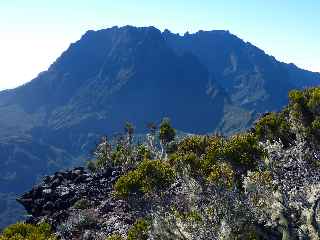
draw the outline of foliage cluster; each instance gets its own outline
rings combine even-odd
[[[280,139],[283,143],[288,143],[295,139],[295,137],[290,128],[289,122],[288,121],[284,113],[270,113],[259,119],[255,126],[255,133],[259,140],[264,141],[266,140],[277,141]]]
[[[169,164],[163,161],[159,160],[145,160],[140,163],[136,169],[132,170],[120,177],[117,181],[115,185],[115,190],[117,195],[123,197],[127,197],[132,194],[144,194],[163,189],[167,188],[173,182],[175,177],[175,173]]]
[[[34,225],[23,223],[16,223],[6,228],[0,236],[0,240],[56,240],[56,238],[53,234],[51,230],[51,226],[50,225],[46,223],[42,223],[38,225]]]
[[[180,170],[187,166],[189,167],[192,175],[197,176],[202,176],[211,182],[221,184],[222,182],[230,188],[235,177],[235,170],[239,168],[250,169],[254,169],[257,165],[259,159],[265,156],[265,153],[259,144],[254,134],[250,133],[245,133],[236,135],[227,139],[220,136],[193,136],[186,138],[179,143],[177,152],[171,155],[170,160],[171,164]]]
[[[289,104],[281,113],[269,113],[258,120],[255,126],[254,131],[260,141],[264,141],[269,140],[273,142],[276,141],[281,140],[285,147],[289,147],[296,139],[298,135],[309,138],[316,137],[314,138],[320,140],[320,88],[311,88],[300,91],[296,90],[289,91]]]
[[[171,124],[169,119],[168,118],[164,118],[161,123],[160,126],[159,135],[160,141],[162,141],[164,143],[168,143],[174,140],[176,133],[175,129],[171,127]]]
[[[289,108],[293,116],[297,122],[303,126],[303,131],[307,136],[305,137],[310,137],[315,136],[315,139],[320,140],[320,131],[319,133],[320,121],[319,119],[320,115],[320,87],[307,89],[302,91],[294,90],[289,93]]]
[[[124,239],[121,235],[117,234],[113,234],[106,239],[107,240],[124,240]]]
[[[153,159],[157,158],[160,159],[166,157],[166,152],[168,152],[170,147],[173,147],[169,144],[175,139],[176,133],[175,128],[172,128],[169,118],[164,118],[159,125],[159,135],[156,134],[157,127],[153,122],[148,125],[149,133],[145,142],[141,144],[134,143],[134,128],[132,124],[127,122],[124,127],[124,134],[118,136],[115,140],[110,140],[106,137],[103,137],[94,152],[94,160],[88,161],[87,168],[93,172],[98,171],[111,166],[121,166],[127,169],[131,169],[137,166],[138,163],[146,159]],[[157,142],[156,135],[159,137],[159,145]],[[160,144],[161,149],[157,148]]]
[[[134,224],[129,230],[127,235],[127,240],[147,240],[149,236],[148,232],[149,232],[150,227],[150,223],[147,220],[143,219],[138,219]]]

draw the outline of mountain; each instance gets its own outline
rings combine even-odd
[[[130,26],[86,32],[78,42],[72,44],[47,70],[28,83],[15,89],[0,92],[0,147],[1,151],[0,174],[4,183],[0,185],[0,191],[6,194],[19,192],[35,183],[39,176],[78,164],[88,158],[98,139],[103,135],[110,135],[122,131],[124,122],[131,121],[136,127],[136,132],[145,132],[146,126],[149,122],[156,122],[166,116],[170,117],[174,126],[183,132],[202,133],[217,131],[227,134],[248,128],[259,114],[268,111],[280,109],[287,101],[287,92],[291,89],[317,85],[320,81],[320,74],[302,70],[291,64],[282,63],[250,44],[225,31],[200,31],[194,34],[186,34],[182,36],[166,31],[162,32],[153,27],[138,28]]]

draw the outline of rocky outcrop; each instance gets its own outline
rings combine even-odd
[[[119,232],[124,231],[131,225],[134,218],[128,212],[128,206],[126,202],[114,199],[111,194],[113,184],[121,172],[121,168],[109,168],[99,173],[91,173],[80,167],[64,172],[57,172],[53,175],[44,177],[41,183],[32,188],[32,190],[19,197],[17,201],[23,205],[30,216],[26,222],[37,223],[44,220],[50,223],[62,239],[73,239],[79,232],[74,231],[69,231],[69,228],[78,229],[84,228],[84,224],[89,230],[88,224],[93,226],[94,230],[82,234],[99,240],[99,236],[104,237],[108,235],[108,232]]]

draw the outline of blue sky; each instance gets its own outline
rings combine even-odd
[[[225,29],[261,48],[281,61],[294,63],[300,67],[314,71],[320,72],[320,1],[316,0],[165,0],[158,1],[150,0],[120,0],[116,1],[108,0],[0,0],[0,89],[12,88],[31,80],[40,72],[46,70],[49,66],[71,43],[79,39],[83,33],[90,29],[99,29],[118,25],[155,26],[162,30],[167,28],[174,32],[183,33],[187,31],[192,32],[202,30]]]

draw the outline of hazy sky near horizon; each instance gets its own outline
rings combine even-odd
[[[195,32],[199,30],[211,30],[220,29],[227,30],[245,40],[250,42],[281,61],[294,63],[298,66],[310,70],[320,72],[320,33],[319,29],[320,21],[320,0],[200,0],[163,0],[159,1],[149,0],[122,0],[116,1],[110,0],[0,0],[0,90],[16,87],[36,77],[39,72],[46,70],[53,61],[73,42],[77,41],[88,29],[96,30],[116,25],[155,26],[161,30],[168,29],[176,33]]]

